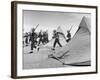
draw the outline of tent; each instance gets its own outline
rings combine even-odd
[[[62,59],[66,64],[72,64],[77,63],[75,64],[80,63],[81,65],[81,61],[83,63],[84,62],[90,62],[91,60],[91,49],[90,44],[91,46],[91,41],[90,40],[91,36],[90,31],[91,33],[89,26],[87,24],[86,19],[85,21],[86,17],[83,17],[79,25],[78,29],[75,34],[71,40],[67,45],[62,47],[60,51],[60,49],[57,49],[56,52],[57,54],[54,56],[60,57],[58,56],[62,57],[66,57]],[[68,55],[67,51],[69,51],[69,55],[67,58],[66,55]],[[91,64],[89,63],[86,65]],[[61,51],[60,52],[60,53],[57,52]]]

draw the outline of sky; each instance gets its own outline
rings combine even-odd
[[[89,20],[88,20],[89,22],[88,23],[90,24],[90,16],[91,18],[90,14],[83,13],[79,13],[65,12],[61,12],[47,11],[41,11],[27,10],[23,10],[23,27],[24,33],[27,32],[31,31],[32,28],[35,28],[39,23],[39,25],[36,30],[36,32],[39,32],[40,30],[44,31],[48,30],[48,32],[50,36],[49,35],[49,39],[51,39],[53,30],[58,28],[60,26],[63,31],[63,32],[66,36],[67,30],[69,30],[72,26],[72,29],[75,30],[75,27],[79,25],[81,21],[83,16],[87,17]],[[74,32],[76,31],[72,31]]]

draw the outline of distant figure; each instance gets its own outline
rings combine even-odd
[[[58,42],[58,44],[61,48],[62,46],[59,41],[59,34],[58,31],[57,33],[55,29],[53,32],[53,37],[51,37],[55,39],[53,46],[53,49],[51,50],[55,50],[55,47]]]
[[[31,32],[29,32],[29,44],[31,41]]]
[[[37,34],[35,33],[35,29],[33,27],[32,32],[30,36],[31,48],[31,52],[29,53],[33,53],[33,48],[36,48],[36,42]]]
[[[28,45],[28,33],[26,31],[24,38],[25,36],[25,43],[27,47]]]
[[[66,40],[68,43],[71,39],[71,34],[69,29],[67,32],[67,40]]]
[[[44,44],[48,43],[48,32],[46,31],[44,32],[43,33],[43,44]]]
[[[38,45],[39,46],[41,42],[43,45],[43,33],[44,32],[40,31],[38,36],[39,40]]]
[[[46,31],[46,37],[45,35],[46,39],[46,43],[50,42],[49,41],[48,36],[48,31]]]

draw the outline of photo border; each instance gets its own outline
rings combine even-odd
[[[98,64],[97,66],[98,61],[98,57],[97,59],[98,53],[97,55],[98,47],[97,48],[98,40],[98,7],[96,6],[80,5],[66,4],[51,3],[46,3],[36,2],[32,2],[18,1],[12,1],[11,4],[11,77],[16,79],[19,78],[30,78],[35,77],[33,78],[38,77],[46,77],[55,76],[59,76],[74,75],[89,74],[93,74],[98,72],[98,66],[97,68]],[[29,4],[27,5],[31,4],[32,6],[32,4],[37,5],[43,5],[50,6],[48,5],[53,6],[66,7],[70,7],[85,8],[89,8],[92,9],[90,8],[96,9],[96,66],[95,64],[96,68],[96,71],[88,72],[73,73],[68,73],[58,74],[40,75],[26,76],[17,76],[17,4]]]

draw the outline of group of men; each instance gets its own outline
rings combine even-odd
[[[31,52],[29,53],[33,53],[33,49],[36,48],[37,48],[37,46],[41,45],[39,44],[43,44],[43,45],[49,42],[48,37],[48,31],[42,31],[42,30],[38,33],[35,32],[35,28],[34,28],[30,31],[32,32],[27,33],[26,31],[24,38],[25,38],[25,42],[24,40],[23,43],[25,46],[28,46],[29,43],[31,46],[30,50],[31,48]],[[38,49],[39,51],[39,48]]]
[[[32,29],[32,32],[29,33],[29,34],[27,32],[24,37],[25,37],[25,44],[26,44],[26,46],[28,46],[28,43],[30,43],[31,44],[31,48],[30,49],[31,49],[30,53],[33,53],[33,50],[34,48],[37,48],[38,51],[39,51],[39,47],[38,46],[40,45],[41,42],[43,45],[49,42],[49,40],[48,40],[48,32],[47,31],[44,31],[44,32],[42,30],[38,33],[36,33],[34,28]],[[58,44],[59,46],[62,47],[61,43],[60,43],[59,34],[61,34],[55,30],[53,31],[53,37],[51,38],[56,39],[54,41],[52,50],[55,50],[56,44]],[[70,33],[70,30],[67,31],[67,36],[66,35],[67,39],[66,39],[66,42],[69,42],[71,40],[71,33]],[[63,34],[62,34],[63,35]],[[29,42],[28,42],[29,41]],[[38,48],[37,47],[38,47]]]

